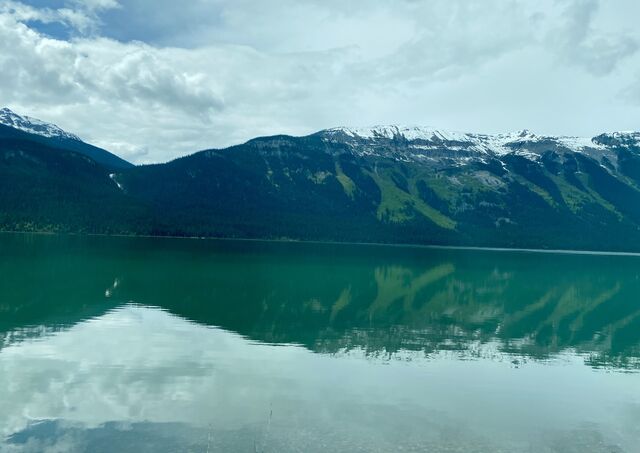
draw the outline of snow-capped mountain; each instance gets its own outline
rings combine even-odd
[[[613,132],[590,138],[538,135],[526,130],[495,135],[454,132],[428,127],[381,126],[369,128],[332,128],[301,137],[282,135],[259,137],[229,148],[205,150],[164,164],[135,167],[107,152],[77,140],[54,135],[61,132],[4,110],[1,117],[12,126],[0,126],[0,229],[193,236],[209,236],[463,245],[472,246],[640,251],[640,132]],[[47,135],[25,133],[40,124]]]
[[[537,135],[528,130],[496,135],[450,131],[430,127],[389,125],[364,128],[356,128],[340,127],[324,130],[318,133],[327,142],[344,143],[351,147],[355,154],[393,158],[404,161],[413,161],[437,159],[445,157],[462,158],[516,154],[535,160],[544,152],[548,151],[581,153],[594,157],[606,157],[616,159],[612,149],[616,147],[640,147],[640,132],[619,132],[604,134],[591,138],[568,136],[555,136]]]
[[[72,151],[86,156],[98,163],[112,169],[119,168],[127,168],[133,166],[128,162],[107,151],[84,142],[76,135],[68,132],[55,125],[32,117],[19,115],[8,108],[1,108],[0,113],[0,139],[10,139],[39,144],[51,149]]]
[[[19,115],[8,108],[2,108],[0,111],[0,124],[24,131],[25,132],[38,135],[49,138],[60,138],[81,141],[81,139],[76,135],[65,131],[56,125],[32,117]]]

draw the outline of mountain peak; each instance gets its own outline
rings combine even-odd
[[[523,130],[519,130],[516,134],[517,136],[522,138],[531,137],[535,137],[535,134],[533,133],[528,129],[521,129]]]
[[[629,148],[630,147],[640,147],[640,132],[630,131],[616,131],[618,132],[604,133],[593,138],[595,142],[600,143],[604,145],[615,145]]]
[[[0,137],[8,136],[14,139],[17,131],[33,135],[26,137],[19,133],[18,138],[28,141],[39,143],[55,149],[62,149],[82,154],[92,159],[97,163],[103,165],[111,169],[120,169],[132,167],[132,164],[117,156],[107,151],[84,142],[77,136],[65,131],[54,124],[48,123],[38,119],[27,116],[20,115],[5,107],[0,109],[0,125],[6,126],[9,130],[0,129]]]
[[[65,131],[61,128],[54,124],[43,121],[32,117],[19,115],[7,107],[0,109],[0,124],[24,131],[25,132],[51,138],[61,138],[82,141],[77,135]]]

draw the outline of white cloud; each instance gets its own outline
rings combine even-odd
[[[635,75],[640,69],[637,47],[639,35],[627,17],[639,7],[633,2],[617,9],[609,3],[547,0],[540,2],[490,0],[476,3],[460,0],[373,2],[301,1],[284,0],[277,5],[247,0],[200,0],[178,7],[176,2],[137,0],[121,4],[112,0],[67,2],[64,9],[45,9],[0,0],[0,102],[19,112],[52,121],[94,143],[138,162],[162,161],[200,149],[230,145],[260,135],[283,133],[301,134],[336,125],[365,125],[369,123],[417,123],[452,129],[493,132],[526,127],[544,133],[595,135],[604,130],[637,128],[638,102],[629,102],[623,93],[637,93]],[[66,41],[40,34],[36,23],[62,22],[77,31],[76,37]],[[122,41],[110,38],[119,28]],[[146,11],[143,25],[139,22],[140,11]]]
[[[85,31],[94,26],[94,20],[88,16],[81,10],[66,8],[55,9],[47,8],[36,8],[14,1],[5,1],[0,4],[0,14],[13,18],[14,20],[22,22],[35,21],[47,24],[58,22],[81,31]]]
[[[79,8],[83,8],[94,11],[110,9],[116,8],[120,8],[120,3],[116,0],[73,0],[69,2],[75,6]]]
[[[636,54],[640,47],[639,35],[612,27],[613,31],[603,31],[595,28],[593,23],[600,7],[600,2],[596,0],[586,0],[571,3],[565,8],[563,14],[564,18],[558,30],[553,30],[548,37],[548,44],[557,48],[558,53],[568,61],[582,66],[590,72],[599,76],[608,74],[616,68],[620,62]]]
[[[74,443],[89,439],[91,429],[103,429],[106,423],[118,424],[122,430],[133,429],[135,423],[157,424],[168,440],[180,434],[173,423],[198,428],[205,434],[208,426],[217,434],[228,433],[236,438],[235,445],[250,434],[248,447],[253,449],[252,441],[264,439],[264,429],[269,424],[269,446],[273,451],[306,450],[317,440],[330,445],[359,445],[365,450],[391,451],[394,447],[424,445],[459,431],[457,450],[466,451],[480,441],[487,451],[496,451],[507,445],[527,445],[534,434],[544,440],[589,421],[589,426],[624,447],[633,445],[638,435],[620,428],[629,420],[628,410],[637,410],[637,375],[611,372],[605,380],[584,363],[583,355],[567,353],[557,359],[561,367],[533,361],[517,369],[488,343],[484,345],[491,353],[472,360],[457,360],[450,350],[425,356],[424,351],[398,351],[394,358],[362,348],[348,348],[335,356],[312,353],[301,346],[263,344],[222,329],[195,324],[159,308],[126,305],[49,335],[35,327],[36,335],[0,348],[0,435],[4,439],[18,433],[24,440],[32,433],[31,443],[2,444],[1,451],[82,451],[87,449]],[[56,431],[33,429],[37,421],[54,424]],[[206,443],[206,434],[190,440]],[[558,403],[559,394],[573,405]],[[557,382],[555,386],[537,385],[541,382]],[[406,432],[415,433],[407,439],[401,435]],[[479,375],[483,391],[477,391]]]

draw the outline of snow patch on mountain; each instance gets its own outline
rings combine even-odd
[[[605,133],[593,138],[596,142],[607,145],[616,144],[617,146],[628,147],[640,147],[640,132],[630,131],[617,131],[619,132]]]
[[[116,180],[117,176],[115,173],[111,173],[110,175],[109,173],[109,178],[113,181],[120,190],[124,191],[124,188],[121,183]]]
[[[428,157],[429,152],[443,152],[448,151],[454,154],[473,154],[502,156],[508,154],[517,154],[532,159],[538,159],[540,148],[565,150],[581,153],[590,153],[607,150],[608,146],[604,141],[593,138],[566,136],[550,136],[538,135],[528,130],[493,135],[452,131],[448,131],[431,127],[390,125],[391,126],[375,126],[367,128],[355,128],[339,127],[325,130],[320,132],[325,140],[336,142],[343,142],[353,147],[359,155],[377,155],[381,153],[376,148],[385,144],[403,145],[407,150],[414,150],[413,159]],[[624,135],[609,134],[617,143],[625,140],[630,141],[629,134],[637,136],[637,143],[640,144],[640,133],[628,133]],[[408,157],[406,150],[402,156],[403,160]]]
[[[0,124],[24,131],[25,132],[51,138],[61,138],[82,141],[78,136],[65,131],[54,124],[48,123],[32,117],[19,115],[7,108],[2,108],[0,111]]]
[[[388,139],[392,139],[396,137],[402,137],[411,141],[416,140],[435,141],[433,140],[450,141],[468,141],[470,134],[451,131],[445,131],[438,129],[429,127],[407,126],[391,125],[385,126],[381,125],[368,128],[351,128],[339,127],[326,130],[329,133],[343,133],[348,136],[355,138],[373,140],[383,138]]]

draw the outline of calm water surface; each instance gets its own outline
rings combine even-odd
[[[640,452],[640,257],[424,249],[420,248],[161,239],[100,238],[0,235],[0,452],[9,452],[560,452]]]

